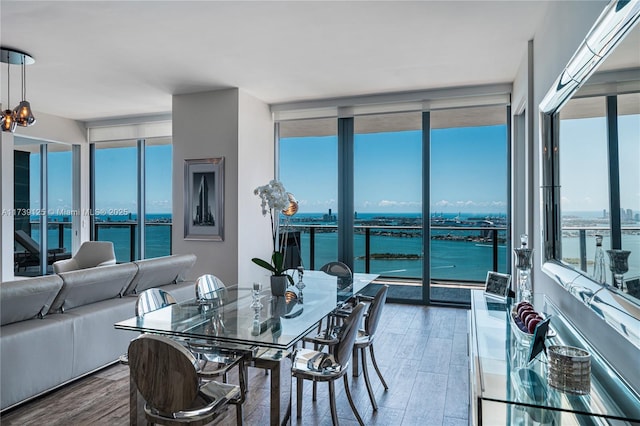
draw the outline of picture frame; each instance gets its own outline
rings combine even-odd
[[[485,283],[485,289],[484,291],[485,295],[498,299],[502,300],[506,300],[509,294],[511,281],[511,274],[505,274],[492,271],[488,271],[487,276]]]
[[[185,160],[184,169],[184,240],[199,240],[224,241],[224,156],[215,158],[193,159]]]

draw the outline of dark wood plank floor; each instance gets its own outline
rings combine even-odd
[[[356,404],[367,425],[396,425],[457,426],[468,425],[468,405],[469,395],[467,343],[467,311],[463,309],[386,304],[375,344],[375,350],[379,365],[390,389],[385,392],[372,367],[370,372],[379,406],[377,413],[372,410],[362,377],[353,379],[350,383]],[[126,366],[114,365],[10,411],[0,417],[2,426],[49,425],[102,425],[115,426],[128,424],[128,370]],[[250,368],[250,388],[244,408],[245,425],[260,426],[269,424],[269,377],[261,370]],[[331,425],[331,420],[326,385],[318,385],[318,402],[311,402],[311,385],[306,383],[302,419],[293,419],[293,425]],[[345,398],[343,385],[339,381],[336,385],[340,421],[342,425],[358,425]],[[235,425],[235,410],[231,409],[214,424]],[[295,418],[295,382],[293,394]]]

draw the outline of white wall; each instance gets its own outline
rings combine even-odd
[[[0,242],[1,240],[0,253],[1,264],[0,271],[0,282],[13,280],[14,276],[14,265],[13,261],[14,243],[14,218],[12,212],[14,205],[14,135],[10,133],[0,132],[0,173],[1,177],[0,200],[2,211],[0,219]]]
[[[252,190],[273,177],[273,126],[267,105],[235,88],[217,91],[173,96],[173,207],[174,223],[172,235],[173,253],[195,253],[197,261],[188,278],[194,278],[207,273],[215,274],[229,285],[254,279],[258,273],[249,258],[263,254],[270,245],[268,227],[265,235],[259,202]],[[225,156],[225,172],[224,241],[201,241],[185,240],[183,223],[184,211],[184,160]]]
[[[567,292],[541,271],[542,259],[542,229],[541,224],[543,207],[540,194],[541,176],[540,163],[541,149],[538,106],[594,23],[608,2],[604,1],[577,1],[573,2],[550,2],[548,12],[534,38],[533,73],[534,96],[533,103],[536,109],[534,117],[534,157],[533,166],[535,187],[533,196],[534,208],[534,228],[538,233],[535,238],[533,291],[544,293],[551,298],[563,312],[600,352],[631,384],[640,387],[640,371],[637,367],[638,357],[638,350],[576,298]],[[519,80],[513,83],[515,88],[523,87],[526,83],[524,75],[519,75]]]
[[[271,242],[270,221],[269,217],[262,216],[259,197],[253,194],[254,189],[266,183],[274,177],[274,125],[268,105],[239,90],[240,106],[238,148],[240,163],[238,169],[238,218],[239,222],[238,237],[238,283],[248,284],[256,281],[261,282],[264,286],[268,284],[268,272],[249,260],[255,256],[266,260],[270,258],[272,247]]]

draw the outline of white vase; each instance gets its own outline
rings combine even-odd
[[[285,275],[279,276],[272,275],[270,278],[271,291],[274,296],[284,296],[288,283],[288,277]]]

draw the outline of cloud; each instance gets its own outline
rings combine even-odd
[[[506,207],[507,203],[504,201],[483,201],[479,202],[471,200],[466,200],[450,201],[445,199],[434,202],[431,206],[441,208],[447,207],[464,208],[471,208],[494,207]]]
[[[421,202],[405,201],[382,200],[376,204],[379,207],[419,207],[423,204],[419,203]]]

